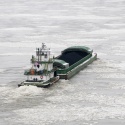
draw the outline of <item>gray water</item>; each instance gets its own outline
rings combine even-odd
[[[112,125],[125,125],[125,60],[124,56],[125,50],[125,0],[34,0],[0,0],[0,74],[0,125]],[[23,74],[24,70],[30,67],[30,60],[31,56],[34,52],[35,48],[41,46],[42,41],[45,43],[51,48],[54,55],[59,55],[62,50],[68,47],[76,45],[82,45],[90,47],[98,54],[98,58],[95,62],[88,66],[71,79],[66,81],[65,80],[61,80],[49,88],[39,88],[32,86],[26,87],[26,86],[18,88],[16,85],[25,79]]]

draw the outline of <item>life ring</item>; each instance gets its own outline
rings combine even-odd
[[[41,79],[43,79],[43,76],[40,76]]]

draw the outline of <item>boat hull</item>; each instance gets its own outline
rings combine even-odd
[[[19,84],[18,83],[18,87],[23,86],[31,86],[29,85],[40,87],[47,87],[51,85],[59,80],[59,76],[55,76],[57,77],[54,77],[50,80],[43,82],[34,82],[36,81],[32,82],[24,81]]]
[[[58,73],[58,75],[60,78],[61,79],[65,79],[65,80],[69,79],[75,75],[81,70],[85,68],[86,66],[90,64],[95,60],[97,59],[97,54],[95,53],[93,54],[92,55],[89,59],[88,59],[79,65],[75,67],[71,70],[64,74],[65,73],[62,74]]]

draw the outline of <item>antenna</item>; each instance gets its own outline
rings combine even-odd
[[[46,49],[46,47],[45,43],[42,43],[42,49]]]
[[[42,49],[44,49],[45,45],[45,43],[42,43]]]
[[[40,62],[41,60],[41,47],[40,50],[39,54],[40,52]]]
[[[39,47],[38,49],[38,62],[39,60]]]

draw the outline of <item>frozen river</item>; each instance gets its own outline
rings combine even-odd
[[[125,125],[125,51],[125,0],[34,0],[0,0],[0,78],[0,125]],[[18,88],[17,84],[24,80],[23,72],[30,66],[30,60],[31,56],[34,52],[35,48],[41,46],[42,42],[46,43],[52,50],[54,55],[59,55],[62,50],[70,46],[81,45],[87,46],[93,49],[98,55],[98,59],[71,79],[66,81],[65,80],[61,80],[49,88],[39,88],[31,86]]]

